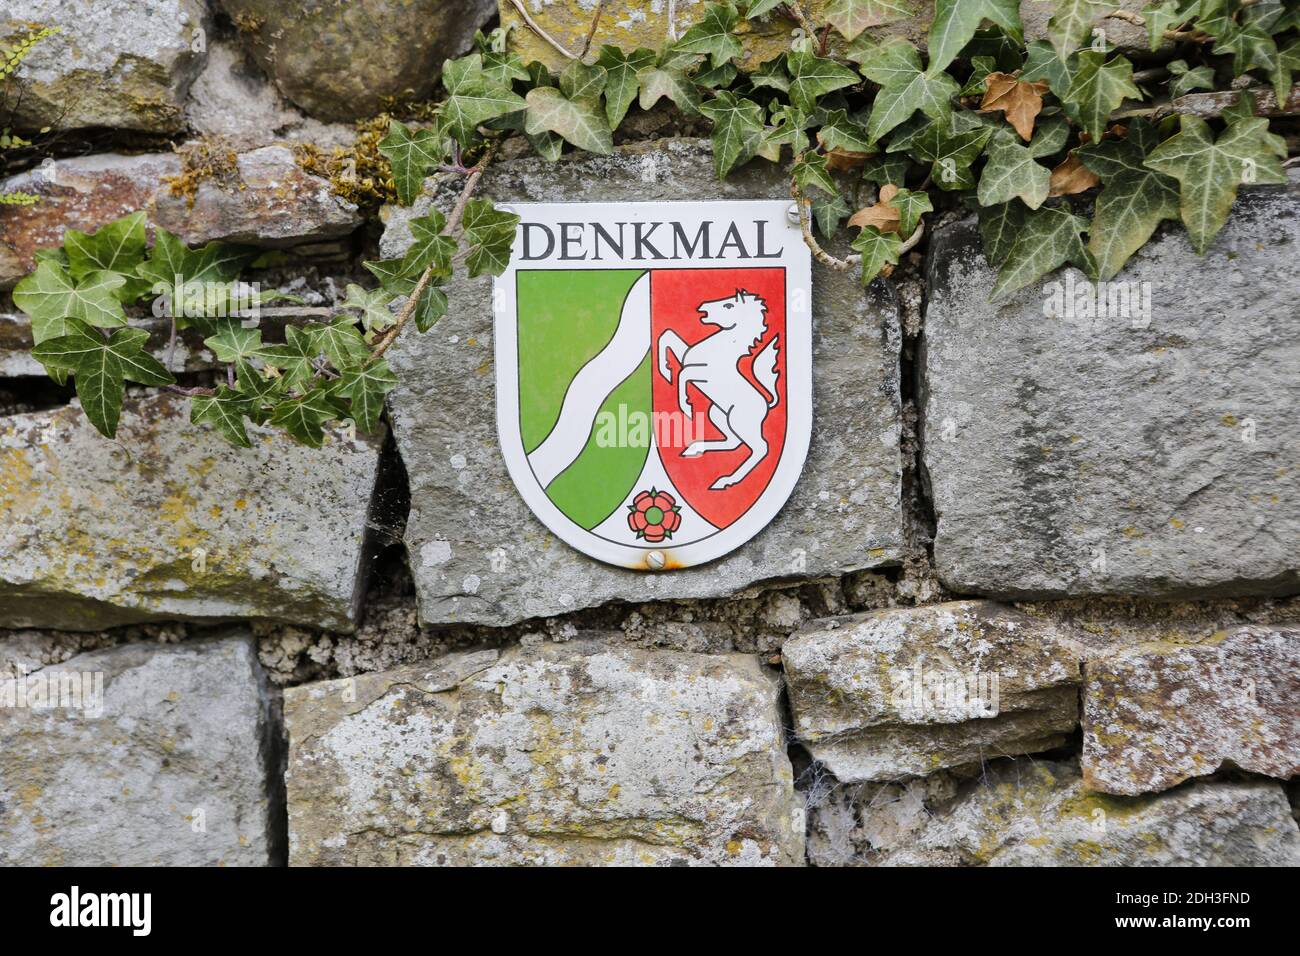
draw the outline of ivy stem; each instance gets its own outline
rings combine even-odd
[[[511,4],[520,15],[527,27],[568,59],[579,59],[540,27],[530,16],[521,0],[511,0]]]
[[[170,309],[171,314],[170,319],[170,330],[166,356],[166,368],[170,373],[173,369],[174,355],[177,338],[177,320],[173,309]]]
[[[813,236],[809,212],[811,205],[811,200],[802,195],[797,183],[791,180],[791,195],[795,200],[799,217],[802,235],[805,243],[819,262],[837,271],[846,272],[861,264],[861,256],[856,254],[840,259],[825,251]]]
[[[583,45],[582,50],[578,57],[580,60],[586,57],[589,50],[600,20],[604,4],[604,0],[598,0],[590,26]]]
[[[164,386],[165,391],[188,397],[201,396],[211,396],[215,395],[215,390],[211,388],[201,387],[185,387],[173,384]]]
[[[432,278],[435,264],[430,264],[421,275],[416,285],[399,313],[393,326],[381,335],[372,350],[372,357],[379,358],[388,350],[414,315],[420,299]],[[491,140],[479,161],[471,171],[462,189],[461,193],[443,230],[443,235],[454,236],[459,232],[466,206],[486,169],[493,159],[501,141]]]

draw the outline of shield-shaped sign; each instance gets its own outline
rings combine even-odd
[[[510,265],[498,279],[494,296],[499,435],[505,460],[518,490],[540,520],[569,545],[597,559],[625,567],[647,569],[686,567],[717,558],[749,540],[776,515],[794,488],[807,454],[812,418],[810,256],[786,201],[590,204],[522,204],[512,207],[521,217]]]

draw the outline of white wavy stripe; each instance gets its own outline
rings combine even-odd
[[[557,422],[547,437],[527,458],[539,483],[545,488],[576,460],[588,441],[596,414],[611,392],[634,372],[649,352],[651,332],[650,311],[650,275],[647,271],[634,285],[626,297],[618,326],[610,342],[578,372],[567,390]]]

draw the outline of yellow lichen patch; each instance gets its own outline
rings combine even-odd
[[[335,147],[328,156],[314,143],[295,143],[294,149],[298,165],[306,172],[328,181],[333,192],[347,201],[365,209],[396,201],[396,191],[388,161],[378,150],[379,144],[387,134],[393,117],[386,112],[356,124],[356,137],[351,148]]]
[[[237,188],[242,185],[238,169],[238,154],[229,144],[219,138],[203,138],[176,148],[175,152],[181,158],[182,172],[176,176],[163,177],[163,181],[168,183],[171,195],[186,198],[188,208],[193,208],[201,183],[211,181],[220,188]]]
[[[0,511],[7,515],[17,510],[26,510],[39,496],[32,482],[33,469],[24,449],[14,448],[0,449]]]

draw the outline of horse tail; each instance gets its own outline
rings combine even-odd
[[[780,336],[774,336],[770,343],[761,350],[754,360],[752,366],[754,375],[759,384],[769,395],[768,408],[774,407],[779,402],[779,394],[776,387],[779,373],[777,367],[778,340]]]

